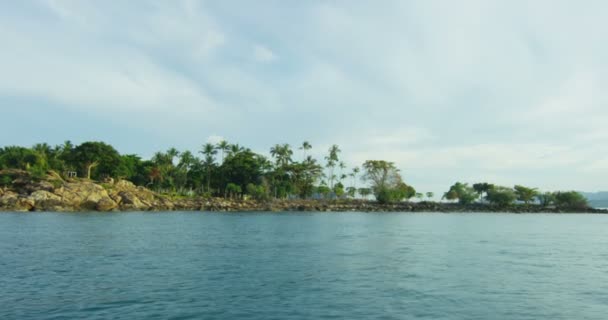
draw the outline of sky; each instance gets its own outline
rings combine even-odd
[[[307,140],[313,145],[312,154],[322,160],[331,144],[339,144],[342,158],[351,168],[371,158],[392,161],[400,168],[406,182],[422,192],[444,193],[455,181],[474,183],[484,181],[509,186],[521,184],[546,190],[608,191],[608,40],[608,2],[601,0],[422,0],[244,1],[36,0],[4,1],[0,1],[0,146],[92,141],[106,141],[123,153],[136,153],[146,158],[169,147],[198,151],[203,143],[225,139],[267,155],[274,143],[289,143],[295,149]]]

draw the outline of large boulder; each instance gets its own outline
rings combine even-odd
[[[43,190],[39,190],[32,193],[28,198],[30,200],[34,203],[34,207],[36,211],[72,211],[75,209],[67,205],[63,202],[61,197],[50,192]]]
[[[122,209],[127,210],[145,210],[149,209],[150,205],[143,202],[133,193],[128,191],[122,191],[117,194],[120,198],[120,205]]]
[[[0,197],[0,208],[9,209],[10,211],[14,205],[19,197],[15,192],[9,191],[4,191],[2,195]]]
[[[96,205],[96,210],[105,212],[107,211],[111,211],[118,207],[118,204],[110,198],[109,197],[107,198],[103,198],[98,201]]]
[[[98,210],[98,202],[103,201],[100,207],[107,208],[113,201],[115,203],[110,197],[106,190],[101,186],[91,182],[84,181],[82,182],[74,182],[66,183],[61,187],[55,190],[55,194],[61,197],[61,200],[67,205],[85,210]]]

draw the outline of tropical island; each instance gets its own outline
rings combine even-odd
[[[541,192],[535,188],[517,185],[512,188],[484,182],[472,184],[457,182],[444,193],[441,202],[432,201],[435,195],[431,192],[422,193],[406,183],[394,163],[383,160],[367,160],[360,167],[348,168],[340,157],[341,151],[338,145],[331,146],[321,162],[308,154],[312,147],[307,141],[298,148],[300,155],[296,156],[290,144],[277,144],[270,149],[270,159],[242,146],[224,141],[204,144],[199,152],[200,157],[189,151],[181,152],[174,148],[156,153],[149,161],[133,154],[121,154],[111,145],[101,142],[85,142],[77,146],[68,141],[53,147],[43,142],[32,147],[10,146],[0,148],[0,211],[53,211],[60,212],[103,211],[165,211],[178,210],[223,211],[338,211],[451,212],[482,212],[547,213],[575,212],[580,213],[608,213],[608,211],[591,208],[582,193],[574,191]]]

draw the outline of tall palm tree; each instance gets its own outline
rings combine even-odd
[[[311,144],[307,141],[304,141],[300,147],[299,146],[299,150],[303,150],[303,159],[306,159],[307,155],[307,151],[311,149],[312,148]]]
[[[220,165],[222,163],[223,163],[224,158],[224,154],[225,152],[228,153],[230,149],[231,145],[225,140],[221,140],[216,146],[217,150],[219,150],[221,155]]]
[[[352,179],[352,187],[356,189],[356,178],[359,172],[360,172],[360,168],[358,167],[354,167],[352,170],[351,174],[350,172],[350,176]]]
[[[190,171],[196,162],[197,160],[195,156],[189,151],[183,151],[180,156],[180,160],[178,164],[178,168],[184,173],[184,185],[188,185],[188,175]]]
[[[210,143],[205,143],[207,144],[203,145],[202,150],[200,151],[205,157],[203,161],[203,165],[205,166],[207,172],[206,176],[207,192],[210,192],[210,185],[211,169],[213,165],[215,160],[214,157],[217,153],[217,151],[214,145]]]
[[[173,148],[168,149],[166,153],[167,156],[171,164],[172,166],[175,158],[179,156],[180,153],[176,148],[172,147]]]
[[[228,149],[228,155],[234,155],[239,153],[245,150],[245,148],[244,148],[238,144],[231,144]]]
[[[333,190],[334,184],[334,179],[337,177],[334,175],[334,171],[335,167],[339,160],[339,156],[338,155],[341,151],[338,146],[339,145],[332,145],[329,150],[328,156],[324,157],[327,161],[326,167],[328,168],[329,172],[328,177],[330,181],[330,183],[329,187]]]
[[[271,148],[270,152],[272,156],[276,158],[276,164],[282,167],[284,167],[290,163],[291,161],[292,163],[292,158],[293,152],[289,144],[284,144],[280,145],[278,144]]]

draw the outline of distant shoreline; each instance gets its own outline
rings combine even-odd
[[[409,212],[480,213],[585,213],[608,214],[608,210],[594,208],[587,206],[571,207],[543,206],[536,204],[514,204],[503,206],[481,203],[463,204],[425,201],[417,202],[399,202],[384,204],[378,202],[358,199],[312,200],[295,199],[291,200],[276,199],[265,201],[238,198],[200,197],[188,197],[159,194],[125,180],[114,182],[98,183],[85,179],[64,179],[50,172],[44,179],[34,179],[28,173],[21,171],[13,171],[15,177],[8,186],[0,187],[0,211],[9,212],[81,212],[184,211],[241,212]]]

